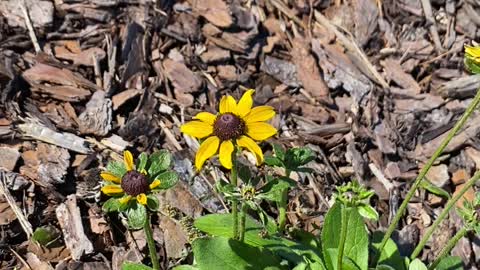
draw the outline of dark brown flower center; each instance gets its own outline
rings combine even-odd
[[[244,121],[237,116],[230,113],[226,113],[217,117],[214,124],[214,134],[218,137],[223,141],[228,140],[235,139],[239,137],[244,134],[245,130],[245,125]]]
[[[133,171],[128,171],[123,177],[121,182],[121,186],[124,192],[129,195],[134,196],[136,196],[142,193],[147,193],[149,190],[149,184],[148,180],[145,175],[137,171],[131,170]]]

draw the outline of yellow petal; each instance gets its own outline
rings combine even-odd
[[[131,199],[132,197],[129,195],[128,195],[124,197],[119,199],[120,204],[124,205],[124,204],[128,203]]]
[[[234,151],[234,147],[233,143],[229,140],[225,141],[223,141],[220,146],[219,153],[219,158],[221,165],[227,169],[231,169],[232,167],[232,152]]]
[[[106,181],[112,182],[118,184],[122,183],[121,182],[121,179],[115,175],[107,171],[100,173],[100,176]]]
[[[161,184],[161,181],[159,179],[155,179],[149,186],[151,190],[157,187]]]
[[[139,203],[143,205],[146,205],[147,203],[147,196],[143,193],[142,193],[138,195],[137,194],[136,198]]]
[[[223,96],[221,100],[220,99],[219,111],[221,114],[226,113],[236,113],[237,109],[237,105],[235,100],[232,96],[228,95],[227,96]]]
[[[124,156],[124,160],[125,166],[128,172],[134,169],[133,157],[130,151],[126,150],[125,150],[123,154]]]
[[[479,57],[480,57],[480,47],[466,46],[465,47],[465,53],[476,58]]]
[[[240,117],[244,117],[245,116],[249,113],[251,109],[253,104],[253,100],[252,96],[255,91],[254,89],[248,89],[243,95],[239,101],[237,107],[237,113]]]
[[[261,165],[259,164],[263,163],[263,153],[261,149],[257,144],[256,142],[246,136],[242,136],[236,141],[238,145],[238,146],[246,148],[255,155],[255,156],[257,160],[257,165]]]
[[[208,112],[200,112],[193,118],[198,119],[210,125],[213,125],[216,119],[216,115],[213,114]]]
[[[207,138],[201,145],[196,154],[195,163],[197,170],[201,169],[205,161],[214,155],[215,155],[218,149],[220,141],[218,137],[214,136]]]
[[[120,185],[106,185],[101,188],[101,191],[105,194],[109,196],[113,196],[120,195],[124,194],[124,192]]]
[[[274,127],[267,123],[261,122],[255,122],[251,123],[246,123],[247,129],[247,135],[254,139],[255,140],[260,141],[265,140],[270,137],[276,134],[278,132],[277,131]]]
[[[249,114],[244,117],[244,121],[248,123],[257,122],[261,122],[270,120],[275,114],[273,107],[269,106],[259,106],[252,108]]]
[[[201,121],[191,121],[181,126],[181,132],[196,138],[203,138],[209,136],[213,131],[213,126]]]

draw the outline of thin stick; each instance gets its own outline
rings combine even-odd
[[[22,10],[24,17],[25,23],[29,32],[29,35],[34,47],[35,51],[37,54],[41,52],[42,51],[38,42],[35,32],[28,13],[25,0],[24,0],[20,2],[19,5]]]
[[[5,198],[10,207],[15,214],[23,230],[26,234],[28,239],[32,236],[33,232],[32,226],[31,225],[25,216],[22,212],[22,211],[17,205],[14,199],[8,190],[6,183],[6,179],[7,177],[4,172],[5,171],[0,170],[0,195],[3,195]]]
[[[376,262],[384,247],[394,231],[405,211],[409,202],[422,181],[429,170],[438,157],[442,154],[443,151],[452,139],[463,126],[475,109],[480,102],[480,88],[472,101],[469,106],[445,139],[442,142],[420,172],[406,196],[399,208],[391,223],[386,232],[380,244],[378,249],[379,251],[373,261]]]
[[[438,32],[436,24],[435,19],[433,16],[432,8],[431,5],[430,0],[421,0],[422,6],[425,16],[426,19],[429,25],[429,30],[433,40],[436,49],[438,53],[440,53],[444,52],[444,50],[441,44],[440,38]]]

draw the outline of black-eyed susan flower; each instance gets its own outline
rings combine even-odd
[[[170,153],[163,151],[153,154],[149,157],[143,153],[139,156],[139,158],[136,166],[131,152],[126,150],[123,156],[124,160],[123,163],[117,162],[110,162],[107,167],[106,171],[101,172],[100,176],[105,180],[105,184],[100,190],[105,194],[113,197],[114,201],[110,201],[107,205],[111,210],[116,210],[121,211],[127,208],[131,202],[136,202],[144,206],[147,205],[152,210],[156,210],[158,203],[156,197],[150,195],[153,193],[171,187],[176,183],[178,178],[175,172],[168,170],[171,162]]]
[[[216,154],[218,151],[220,163],[226,168],[232,169],[232,154],[236,147],[244,148],[254,154],[258,165],[263,162],[263,153],[257,142],[265,140],[276,134],[277,130],[272,126],[265,122],[272,118],[275,114],[273,107],[269,106],[261,106],[253,107],[253,100],[252,96],[255,91],[251,89],[246,91],[238,102],[231,95],[223,96],[220,102],[218,115],[207,112],[201,112],[196,115],[194,120],[181,126],[181,131],[186,134],[199,139],[204,139],[199,149],[196,154],[195,163],[197,170],[201,169],[205,161]]]

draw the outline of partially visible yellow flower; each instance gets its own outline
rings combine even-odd
[[[204,140],[196,154],[195,163],[197,170],[201,169],[205,161],[218,153],[220,162],[225,168],[232,169],[232,154],[236,146],[246,149],[254,154],[258,165],[263,162],[263,152],[256,142],[265,140],[276,134],[277,130],[272,126],[265,122],[272,118],[275,114],[273,107],[269,106],[259,106],[252,108],[254,90],[252,89],[246,91],[238,102],[231,95],[223,96],[219,105],[219,112],[217,115],[207,112],[200,112],[193,118],[197,119],[181,126],[182,132],[196,138]]]
[[[105,171],[100,174],[102,178],[107,182],[101,189],[103,193],[109,196],[119,197],[119,202],[124,205],[128,203],[131,199],[135,199],[139,203],[143,205],[147,205],[147,194],[160,185],[161,181],[156,179],[150,183],[150,181],[147,176],[145,170],[141,172],[135,170],[135,166],[133,157],[130,151],[126,150],[124,153],[124,165],[126,172],[121,177],[113,172]]]
[[[464,46],[465,50],[465,53],[467,57],[474,61],[478,63],[480,63],[480,46],[470,46],[466,45]]]

